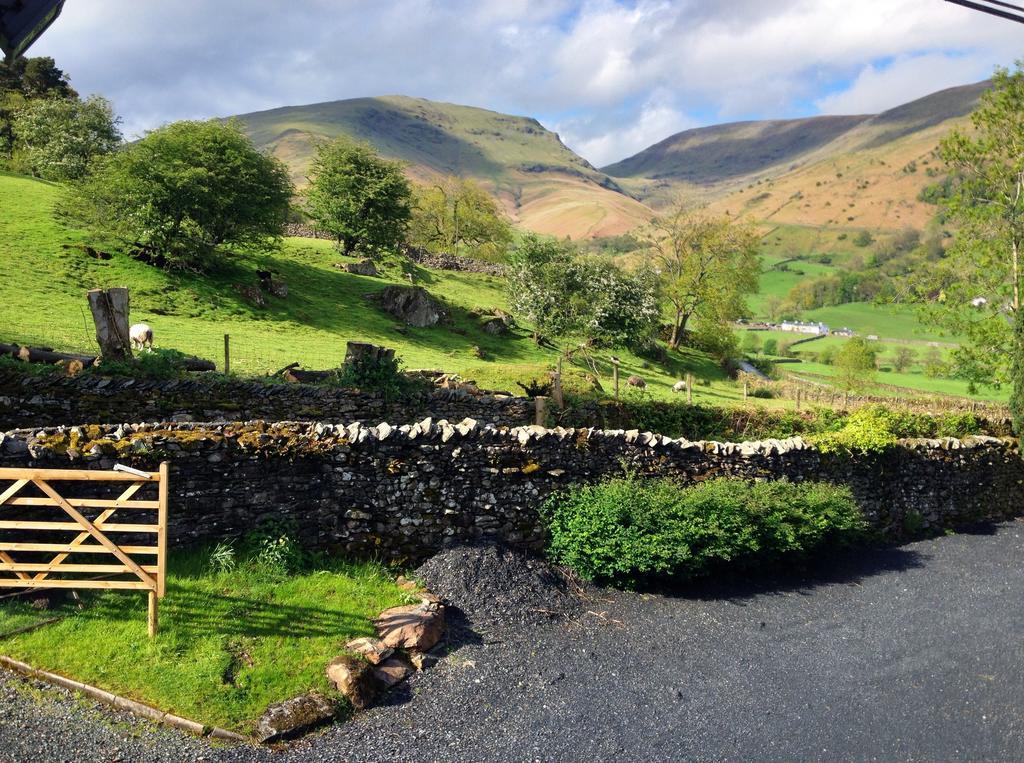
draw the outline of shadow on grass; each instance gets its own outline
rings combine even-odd
[[[171,586],[161,608],[161,631],[175,632],[199,639],[213,635],[224,636],[271,636],[283,638],[307,638],[334,637],[341,633],[354,633],[366,627],[367,619],[362,614],[350,613],[337,609],[310,607],[244,597],[193,591]],[[120,620],[135,614],[126,612],[131,605],[125,598],[104,596],[97,599],[78,616],[84,619],[105,620]]]
[[[857,585],[863,580],[878,575],[909,570],[923,567],[927,557],[916,551],[902,547],[886,546],[844,550],[821,554],[798,560],[788,560],[770,568],[752,569],[723,573],[713,578],[706,578],[682,582],[666,582],[643,589],[647,592],[673,597],[703,600],[727,600],[741,605],[744,600],[760,596],[796,593],[809,596],[818,588],[839,585]]]

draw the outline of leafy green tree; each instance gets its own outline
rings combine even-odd
[[[996,70],[992,87],[982,95],[978,109],[972,114],[972,131],[955,130],[941,142],[940,153],[956,180],[943,204],[947,216],[957,227],[954,243],[943,265],[933,269],[933,278],[923,286],[927,296],[936,295],[926,316],[932,322],[967,337],[968,341],[952,354],[957,374],[976,384],[1012,383],[1011,406],[1016,431],[1024,435],[1024,317],[1021,313],[1021,295],[1024,273],[1021,260],[1024,242],[1024,65],[1019,62],[1015,71]],[[970,304],[980,296],[988,301],[979,307]]]
[[[511,240],[511,227],[494,198],[472,180],[449,176],[443,183],[417,188],[410,226],[410,243],[424,248],[459,254],[461,246],[467,248],[472,255],[492,258],[502,255]]]
[[[58,68],[51,57],[28,58],[20,57],[10,62],[0,61],[0,166],[9,163],[14,147],[14,134],[13,125],[15,113],[23,108],[35,98],[78,99],[78,93],[70,86],[67,74]],[[22,167],[13,167],[18,171]]]
[[[770,356],[774,356],[778,354],[778,340],[774,338],[769,338],[764,341],[763,350],[764,354]]]
[[[346,255],[360,248],[370,253],[380,250],[399,248],[404,241],[411,214],[412,191],[400,164],[383,159],[368,145],[341,138],[318,146],[305,195],[307,211],[317,227],[333,236]]]
[[[292,188],[286,167],[276,159],[258,151],[235,123],[214,120],[204,122],[182,121],[151,131],[141,140],[100,160],[97,170],[76,186],[64,209],[97,232],[164,255],[173,266],[200,269],[209,265],[221,246],[268,250],[277,245],[287,218]]]
[[[702,322],[719,324],[740,318],[746,312],[745,297],[757,291],[760,267],[758,259],[759,235],[748,225],[738,223],[728,217],[715,217],[692,211],[681,203],[662,216],[654,219],[645,233],[645,240],[651,250],[660,273],[662,295],[671,316],[670,349],[678,348],[692,319]]]
[[[835,378],[841,389],[848,392],[860,392],[868,388],[874,380],[876,372],[876,352],[863,337],[853,337],[846,342],[840,350],[836,353],[833,365],[836,370]]]
[[[741,345],[741,349],[748,354],[754,354],[760,352],[762,344],[761,339],[757,332],[747,331],[744,335]]]
[[[917,354],[915,350],[909,347],[898,347],[895,351],[893,357],[893,368],[899,373],[904,373],[912,365],[916,358]]]
[[[85,176],[96,158],[114,151],[121,143],[121,134],[117,126],[120,120],[115,116],[109,101],[99,96],[92,96],[84,101],[65,98],[39,98],[31,100],[15,113],[13,128],[15,150],[20,153],[23,167],[35,176],[54,181],[76,180]]]

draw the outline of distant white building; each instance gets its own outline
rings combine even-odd
[[[819,322],[816,323],[812,322],[790,321],[786,320],[781,323],[780,330],[819,336],[827,336],[830,332],[826,324]]]

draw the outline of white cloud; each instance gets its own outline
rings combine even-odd
[[[639,115],[628,120],[613,120],[610,124],[578,119],[562,123],[556,126],[566,144],[596,166],[604,166],[631,155],[673,134],[698,125],[696,121],[673,106],[668,93],[660,92],[640,108]]]
[[[780,0],[770,4],[754,0],[362,0],[177,0],[173,3],[132,0],[92,0],[67,4],[61,17],[34,48],[34,55],[53,55],[83,93],[101,92],[113,100],[131,134],[173,119],[225,115],[285,105],[397,92],[532,115],[563,128],[576,146],[596,164],[613,158],[689,124],[686,114],[700,114],[704,122],[753,117],[788,117],[820,109],[862,111],[893,104],[883,96],[914,97],[945,86],[980,79],[996,64],[1011,64],[1020,49],[1020,26],[935,0]],[[852,79],[854,84],[843,94],[826,95],[835,82]]]
[[[936,54],[900,57],[887,66],[867,65],[847,89],[816,100],[815,105],[823,114],[854,114],[877,113],[945,88],[983,79],[991,73],[990,68],[973,56],[965,58]]]

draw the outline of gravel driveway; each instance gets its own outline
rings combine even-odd
[[[41,690],[4,674],[0,679],[0,758],[4,761],[322,761],[865,760],[1024,760],[1024,524],[1010,522],[990,534],[955,535],[892,549],[840,556],[798,578],[767,580],[751,588],[699,587],[668,597],[609,592],[587,603],[588,612],[568,622],[531,626],[514,639],[487,637],[461,648],[436,670],[417,676],[394,702],[281,751],[212,747],[199,740],[101,711],[49,688]]]

